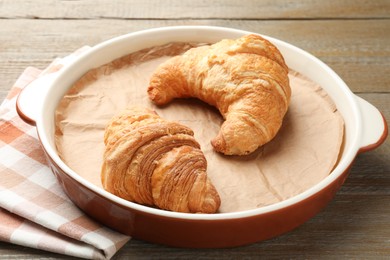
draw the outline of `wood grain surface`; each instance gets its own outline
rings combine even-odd
[[[84,45],[93,45],[119,35],[149,28],[177,25],[214,25],[242,29],[268,35],[291,43],[313,54],[330,66],[347,84],[351,90],[374,105],[390,120],[390,1],[340,0],[329,1],[315,0],[294,1],[272,0],[252,1],[248,0],[210,1],[171,0],[141,1],[121,1],[88,0],[82,1],[0,0],[0,102],[4,98],[15,81],[25,68],[29,66],[44,68],[55,58],[64,56]],[[347,180],[332,202],[319,214],[295,230],[279,237],[247,246],[228,249],[211,249],[203,250],[171,248],[132,239],[113,259],[156,259],[191,258],[212,259],[216,258],[235,259],[390,259],[390,141],[388,140],[377,149],[358,156]],[[64,256],[0,242],[0,259],[72,259]]]

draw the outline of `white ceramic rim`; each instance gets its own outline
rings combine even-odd
[[[45,133],[47,126],[48,117],[54,117],[54,112],[44,108],[36,120],[36,125],[40,140],[45,150],[54,162],[65,172],[72,178],[84,186],[103,197],[105,197],[115,203],[138,211],[169,218],[199,220],[219,220],[243,218],[264,214],[294,205],[314,195],[333,183],[350,165],[357,154],[360,146],[362,123],[360,111],[353,94],[341,78],[331,69],[325,64],[314,56],[303,50],[288,43],[268,36],[262,35],[278,46],[283,54],[283,49],[288,49],[310,62],[316,64],[325,73],[324,76],[331,77],[338,87],[345,95],[353,112],[350,116],[354,118],[355,125],[350,126],[356,128],[356,133],[351,142],[350,148],[345,152],[342,159],[331,173],[327,177],[317,184],[305,191],[295,196],[280,202],[259,208],[242,211],[228,213],[206,214],[197,214],[173,212],[157,209],[127,201],[108,192],[101,188],[96,186],[80,176],[64,163],[59,157],[55,148],[50,143],[49,137]],[[209,26],[172,26],[145,30],[131,33],[117,37],[103,42],[93,47],[84,53],[69,66],[65,66],[57,79],[53,82],[52,86],[60,84],[61,80],[84,60],[90,58],[96,53],[105,48],[120,41],[141,37],[139,36],[148,37],[153,41],[155,35],[161,35],[174,32],[178,34],[184,32],[203,33],[201,32],[215,33],[216,37],[221,34],[243,35],[253,33],[253,32],[221,27]],[[49,90],[43,101],[43,108],[49,104],[54,87]]]

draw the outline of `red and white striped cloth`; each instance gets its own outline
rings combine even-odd
[[[83,258],[98,259],[109,259],[131,238],[101,225],[88,217],[73,204],[65,194],[50,169],[46,164],[45,157],[38,141],[35,127],[26,124],[18,116],[16,110],[16,99],[19,92],[27,85],[39,77],[58,71],[69,59],[57,59],[44,71],[31,67],[27,68],[18,79],[0,108],[0,240],[20,245]],[[83,48],[66,58],[72,57],[85,49]]]

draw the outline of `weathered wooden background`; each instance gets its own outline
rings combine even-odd
[[[41,0],[0,0],[0,102],[4,98],[14,82],[27,66],[44,68],[56,57],[64,56],[84,45],[92,45],[119,35],[149,28],[176,25],[212,25],[236,28],[264,34],[289,42],[315,55],[337,72],[354,92],[375,105],[390,121],[390,0],[369,1],[361,0],[334,0],[330,1],[314,0],[293,1],[273,0],[252,1],[248,0],[211,1],[169,0],[106,1],[102,0],[67,1]],[[296,230],[272,240],[232,249],[202,250],[171,248],[132,240],[116,255],[116,259],[135,257],[140,258],[226,258],[231,259],[248,258],[361,259],[383,259],[390,256],[390,140],[374,151],[359,155],[348,179],[333,201],[325,210]],[[29,259],[68,258],[63,256],[0,242],[0,258]]]

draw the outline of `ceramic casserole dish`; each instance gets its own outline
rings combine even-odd
[[[334,101],[344,120],[344,144],[338,164],[326,178],[306,191],[281,202],[255,209],[230,213],[208,214],[194,214],[171,212],[148,207],[124,200],[90,183],[68,167],[57,154],[54,137],[55,123],[55,111],[59,102],[74,82],[90,70],[130,53],[146,48],[176,41],[213,43],[225,38],[237,38],[252,32],[227,28],[203,26],[180,26],[159,28],[131,33],[106,41],[87,50],[50,79],[51,83],[45,90],[39,89],[37,81],[29,85],[20,95],[17,102],[17,109],[20,116],[31,124],[35,124],[41,144],[47,156],[49,165],[68,196],[76,205],[93,218],[113,229],[138,239],[178,247],[205,247],[214,248],[238,246],[271,238],[291,230],[302,224],[316,214],[330,202],[347,177],[352,164],[358,153],[374,149],[384,142],[387,135],[387,125],[381,113],[371,104],[352,93],[340,77],[325,64],[310,54],[290,44],[270,37],[264,36],[277,46],[283,55],[288,66],[319,84]]]

